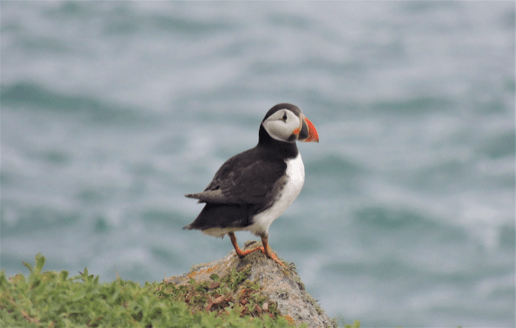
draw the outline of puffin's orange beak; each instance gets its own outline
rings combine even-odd
[[[306,139],[302,140],[300,138],[300,141],[307,142],[319,142],[319,138],[318,133],[315,127],[312,122],[305,117],[303,119],[306,124],[308,130],[308,136]],[[303,124],[303,129],[305,125],[305,124]]]
[[[302,113],[300,117],[301,119],[301,124],[299,128],[296,128],[293,132],[294,135],[296,135],[298,140],[304,142],[319,142],[319,139],[317,131],[315,127],[309,119],[307,118],[306,118]]]

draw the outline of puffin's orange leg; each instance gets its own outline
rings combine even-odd
[[[239,248],[236,237],[233,232],[229,232],[228,234],[231,240],[232,244],[235,249],[236,252],[239,257],[239,258],[243,258],[246,255],[250,253],[258,250],[262,250],[263,252],[263,247],[259,247],[249,250],[243,251]]]
[[[258,247],[249,250],[243,251],[239,248],[236,237],[233,232],[229,232],[228,234],[231,240],[232,244],[235,249],[236,252],[240,259],[241,259],[246,255],[255,251],[260,250],[269,258],[273,260],[277,263],[284,267],[286,266],[277,258],[277,257],[272,251],[268,243],[268,237],[261,237],[263,246],[262,247]]]
[[[268,237],[263,237],[261,238],[263,246],[264,247],[261,247],[262,252],[269,258],[273,260],[277,263],[284,267],[286,266],[277,258],[277,257],[272,251],[268,243]]]

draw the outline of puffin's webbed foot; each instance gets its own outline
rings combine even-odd
[[[229,232],[228,234],[231,240],[232,244],[235,249],[237,256],[241,259],[246,255],[253,252],[258,250],[262,250],[263,252],[263,247],[256,247],[256,248],[244,251],[241,250],[238,245],[236,237],[233,232]]]
[[[258,247],[249,250],[243,251],[239,248],[236,237],[233,232],[229,232],[228,234],[231,240],[232,244],[235,249],[237,256],[241,259],[246,255],[258,250],[261,250],[266,256],[282,266],[285,267],[285,266],[272,251],[268,243],[268,237],[261,237],[263,246]]]
[[[269,258],[273,260],[277,263],[284,267],[286,267],[285,266],[272,251],[268,243],[268,237],[261,237],[262,241],[263,247],[261,247],[262,252]]]

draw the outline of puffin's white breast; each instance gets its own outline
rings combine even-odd
[[[284,211],[289,207],[299,194],[303,186],[305,177],[304,165],[300,154],[299,152],[296,158],[285,161],[287,165],[286,172],[286,183],[281,191],[281,193],[271,207],[265,211],[255,215],[253,219],[254,223],[245,229],[256,235],[266,234],[273,221],[283,214]]]

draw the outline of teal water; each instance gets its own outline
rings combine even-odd
[[[306,185],[297,200],[270,228],[270,244],[279,255],[296,266],[309,291],[332,316],[342,316],[347,323],[359,319],[363,326],[515,327],[515,2],[346,2],[300,3],[30,2],[1,1],[1,267],[9,275],[27,271],[21,261],[32,261],[38,251],[47,257],[46,269],[78,272],[85,267],[108,282],[117,276],[141,282],[182,274],[194,264],[221,258],[232,249],[230,242],[182,230],[203,207],[182,195],[203,190],[226,158],[256,145],[259,123],[267,110],[278,102],[291,102],[299,106],[319,130],[320,144],[299,144],[306,168]],[[239,233],[239,242],[256,238],[248,233]]]

